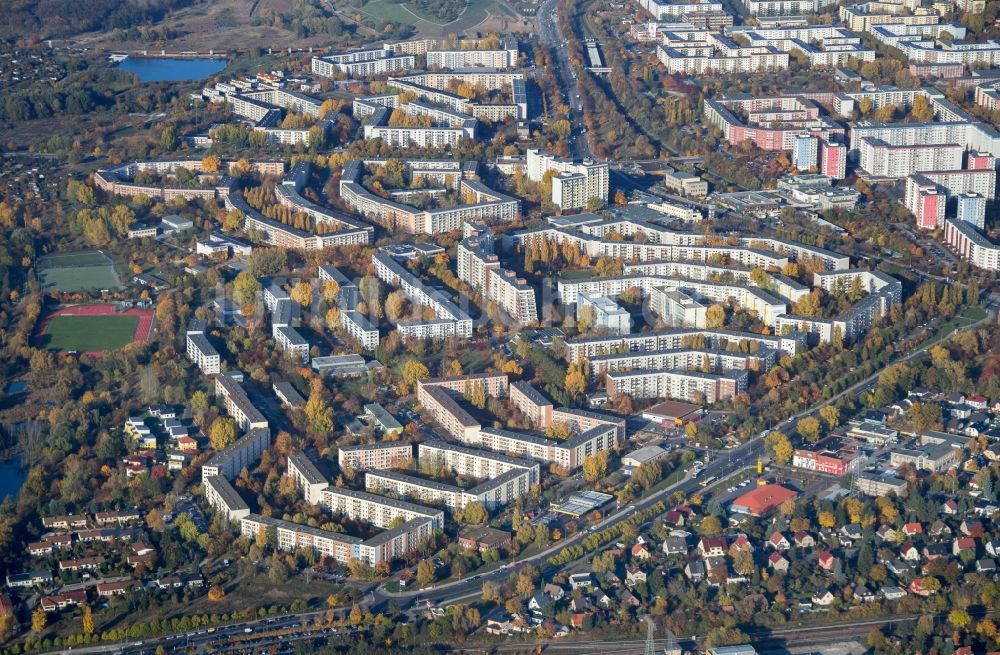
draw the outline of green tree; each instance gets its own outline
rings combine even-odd
[[[424,559],[419,562],[416,569],[416,579],[419,585],[424,586],[428,585],[435,580],[436,574],[433,564],[430,560]]]
[[[948,618],[949,623],[958,630],[963,630],[971,624],[972,618],[966,609],[960,608],[956,608],[949,613]]]
[[[700,534],[711,537],[720,535],[722,532],[722,525],[720,519],[714,515],[709,515],[704,518],[699,527]]]
[[[472,524],[479,525],[485,523],[488,518],[488,512],[481,502],[471,502],[465,506],[462,512],[462,522],[466,524]]]
[[[237,302],[241,306],[256,302],[262,288],[260,282],[252,275],[247,268],[238,274],[234,280],[233,285],[234,294]]]

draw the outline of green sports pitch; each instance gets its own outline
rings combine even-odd
[[[39,345],[49,350],[93,352],[119,349],[134,341],[139,321],[139,316],[114,315],[110,316],[85,316],[55,315],[49,320]]]
[[[40,262],[38,276],[43,290],[64,292],[85,291],[120,288],[121,284],[111,259],[99,251],[80,251],[47,255]]]

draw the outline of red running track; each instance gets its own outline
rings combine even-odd
[[[151,334],[154,316],[154,311],[131,308],[123,312],[117,311],[114,305],[100,304],[96,305],[85,305],[67,306],[49,314],[40,322],[35,332],[36,344],[47,330],[48,324],[53,317],[61,316],[137,316],[139,320],[134,337],[134,342],[148,342]],[[90,355],[101,355],[100,351],[84,353]]]

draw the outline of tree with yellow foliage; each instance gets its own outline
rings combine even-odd
[[[572,397],[577,397],[583,394],[586,390],[587,380],[580,364],[572,364],[568,367],[564,382],[564,386],[566,393]]]
[[[423,363],[417,359],[413,358],[406,361],[401,368],[401,375],[406,384],[413,385],[419,380],[429,377],[429,371]]]
[[[296,284],[293,288],[290,295],[292,300],[298,303],[303,308],[308,308],[311,303],[312,297],[312,287],[308,282],[302,281]]]
[[[323,283],[322,291],[323,297],[325,302],[332,304],[336,301],[341,289],[338,283],[333,280],[328,280]]]
[[[776,462],[785,466],[791,460],[794,450],[790,441],[786,435],[779,431],[771,431],[765,438],[765,444],[771,448],[772,454]]]
[[[95,629],[93,613],[91,607],[88,605],[84,605],[82,617],[82,630],[85,635],[89,635],[93,634]]]
[[[213,602],[217,602],[223,599],[225,595],[225,591],[220,585],[214,585],[210,587],[207,595],[208,599]]]
[[[42,632],[45,628],[47,624],[47,614],[39,605],[32,614],[31,625],[32,632],[38,633]]]
[[[839,410],[834,406],[828,405],[821,408],[819,412],[820,417],[829,430],[836,428],[839,423]]]
[[[235,441],[236,437],[236,425],[235,420],[229,417],[219,417],[213,422],[210,434],[210,442],[213,448],[217,451],[221,451],[227,446]]]
[[[833,529],[836,525],[836,518],[834,513],[830,511],[821,511],[818,516],[818,522],[821,527],[829,529]]]
[[[590,456],[585,457],[583,464],[583,471],[584,477],[588,482],[593,483],[603,478],[607,473],[607,451],[602,451]]]
[[[220,172],[221,164],[222,163],[220,158],[214,155],[208,155],[201,160],[201,167],[203,172],[211,174],[218,173]]]
[[[726,312],[724,307],[719,304],[712,304],[706,311],[706,327],[714,329],[720,328],[725,325],[726,317]]]

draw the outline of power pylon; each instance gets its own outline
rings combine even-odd
[[[655,655],[654,635],[655,625],[651,617],[647,617],[647,635],[645,651],[645,655]]]

